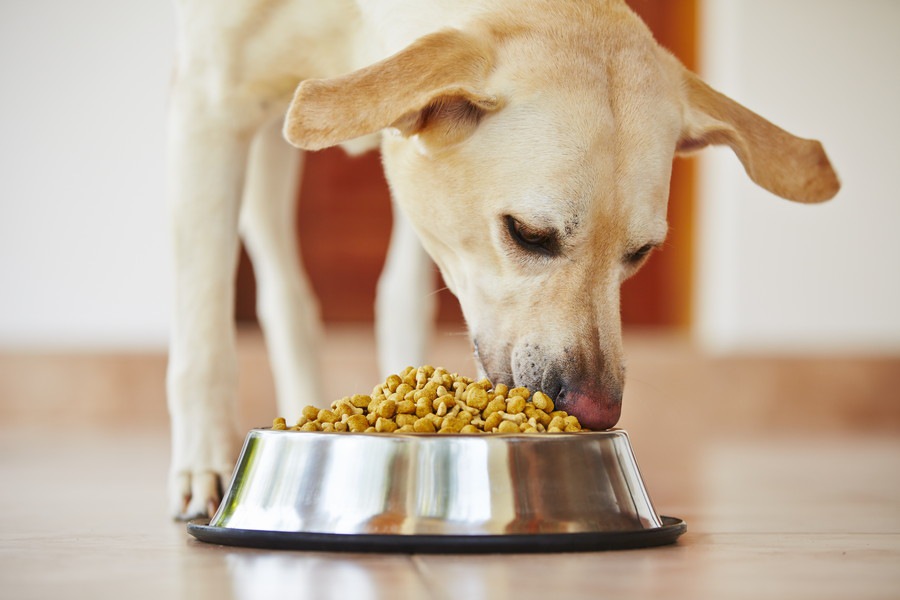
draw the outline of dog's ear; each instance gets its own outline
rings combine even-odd
[[[724,144],[731,147],[754,182],[781,197],[799,202],[814,203],[830,199],[839,191],[840,184],[820,142],[799,138],[783,130],[713,89],[692,73],[682,68],[685,99],[685,122],[677,151],[688,152],[702,148],[710,144]]]
[[[449,142],[456,141],[466,136],[485,113],[499,108],[501,102],[496,97],[481,90],[492,63],[489,48],[475,37],[456,30],[444,30],[421,38],[397,54],[363,69],[338,78],[303,81],[296,91],[285,120],[284,136],[292,145],[309,150],[317,150],[390,127],[396,128],[404,135],[423,134]]]

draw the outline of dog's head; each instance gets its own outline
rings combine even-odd
[[[539,388],[556,397],[558,406],[578,416],[587,427],[599,429],[613,426],[619,418],[624,379],[619,302],[620,284],[637,271],[666,235],[666,208],[673,155],[713,144],[730,145],[754,182],[783,197],[800,202],[818,202],[834,196],[840,186],[820,143],[792,136],[707,86],[656,44],[646,27],[623,3],[600,9],[589,3],[564,3],[567,8],[517,17],[497,16],[465,31],[445,30],[422,38],[392,57],[341,78],[303,81],[296,93],[285,123],[286,139],[302,148],[317,149],[390,127],[383,144],[384,163],[396,202],[405,211],[462,306],[482,369],[493,381]]]

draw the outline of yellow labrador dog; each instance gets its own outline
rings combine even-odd
[[[820,143],[792,136],[704,84],[655,42],[649,30],[622,0],[243,0],[236,2],[177,0],[179,44],[169,127],[173,235],[177,283],[167,390],[173,429],[171,500],[175,516],[204,514],[219,501],[222,483],[229,476],[241,436],[235,426],[236,364],[233,330],[233,288],[239,234],[248,246],[259,279],[261,316],[272,357],[282,415],[298,416],[300,404],[320,402],[316,363],[317,310],[297,259],[292,206],[298,175],[298,153],[286,143],[310,151],[342,143],[358,149],[377,134],[398,215],[377,304],[380,359],[385,370],[421,362],[429,321],[428,251],[462,305],[480,367],[494,381],[543,389],[593,430],[612,427],[619,418],[624,378],[618,290],[666,237],[666,208],[673,155],[713,144],[730,145],[752,180],[781,197],[801,202],[818,202],[834,196],[840,186]],[[406,339],[385,332],[413,330]]]

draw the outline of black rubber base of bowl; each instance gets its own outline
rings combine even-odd
[[[546,534],[476,535],[408,535],[338,534],[249,530],[210,526],[206,520],[191,521],[187,526],[188,533],[201,541],[214,544],[268,549],[347,552],[470,554],[487,553],[537,553],[595,551],[640,548],[671,544],[686,531],[686,524],[680,519],[662,516],[663,526],[653,529],[619,532],[589,532]]]

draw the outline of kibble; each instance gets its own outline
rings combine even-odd
[[[345,397],[332,403],[330,408],[304,407],[298,422],[290,427],[281,416],[273,421],[272,430],[344,432],[471,434],[496,433],[571,433],[585,431],[576,417],[556,408],[549,395],[523,387],[510,388],[504,384],[493,385],[488,379],[475,380],[431,366],[409,367],[400,373],[388,376],[384,382],[375,386],[370,395],[360,394]]]

